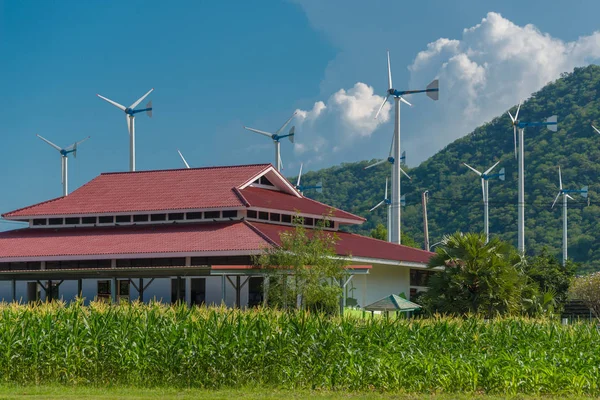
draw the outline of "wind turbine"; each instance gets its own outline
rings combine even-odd
[[[104,100],[125,112],[129,135],[130,137],[130,171],[135,171],[135,114],[142,112],[146,112],[149,117],[152,117],[152,101],[149,102],[144,109],[134,109],[155,89],[153,88],[144,95],[128,107],[126,107],[107,98],[97,94],[98,97]]]
[[[68,196],[68,154],[73,152],[73,155],[76,159],[77,150],[79,145],[84,142],[90,138],[89,136],[84,139],[74,143],[69,146],[62,148],[51,142],[38,134],[37,136],[52,147],[59,151],[61,158],[61,173],[63,189],[63,196]]]
[[[401,159],[400,142],[400,100],[406,104],[412,105],[402,97],[409,94],[424,93],[433,100],[438,100],[439,96],[439,83],[437,79],[431,82],[425,90],[410,90],[400,91],[393,88],[389,50],[387,53],[388,79],[388,87],[387,94],[380,106],[376,114],[375,118],[377,118],[386,102],[387,102],[390,96],[393,96],[395,101],[395,116],[394,133],[393,150],[392,155],[395,160]],[[401,172],[400,163],[394,163],[392,169],[392,180],[391,189],[392,193],[391,206],[391,242],[401,244],[401,207],[400,203],[401,193],[400,185],[401,181]]]
[[[177,151],[179,154],[184,164],[187,169],[190,169],[190,167],[188,163],[187,162],[179,149],[177,149]]]
[[[582,197],[587,198],[588,196],[588,186],[581,187],[581,190],[573,190],[563,189],[562,179],[560,165],[559,167],[559,191],[552,205],[552,209],[557,201],[560,195],[563,195],[563,266],[567,265],[566,264],[567,258],[567,198],[574,200],[568,193],[580,193]]]
[[[267,136],[273,140],[275,147],[275,161],[276,169],[279,171],[283,170],[282,165],[280,151],[280,139],[287,137],[291,143],[294,143],[295,127],[294,125],[289,131],[288,134],[281,135],[281,133],[295,116],[297,112],[294,112],[290,118],[273,134],[268,132],[244,126],[244,129]]]
[[[598,133],[600,134],[600,130],[598,129],[593,125],[591,125],[594,130]]]
[[[481,177],[482,192],[483,196],[484,212],[484,229],[486,237],[486,243],[489,242],[489,184],[488,179],[497,177],[504,182],[505,179],[505,169],[503,168],[496,174],[490,174],[491,171],[498,165],[500,161],[498,161],[491,167],[484,172],[483,173],[479,171],[465,163],[463,163],[465,166],[477,174]]]
[[[386,179],[384,199],[368,211],[371,212],[384,204],[388,205],[387,210],[387,242],[391,241],[391,234],[390,227],[391,221],[390,217],[391,209],[391,202],[388,197],[388,179],[386,176]],[[405,207],[405,196],[403,195],[400,200],[400,205]]]
[[[522,256],[525,252],[524,229],[525,231],[524,216],[524,209],[525,205],[524,198],[524,131],[525,127],[545,126],[550,130],[556,132],[557,130],[557,116],[553,115],[542,122],[526,122],[518,120],[518,113],[520,109],[520,104],[514,117],[508,110],[508,114],[511,119],[515,134],[516,134],[517,127],[519,132],[518,145],[518,229],[518,249]]]
[[[304,190],[315,189],[318,193],[322,193],[322,181],[320,181],[315,185],[301,185],[301,180],[303,164],[301,163],[300,169],[296,185],[295,186],[298,191],[302,194]]]

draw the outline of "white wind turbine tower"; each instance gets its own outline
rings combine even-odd
[[[508,110],[508,114],[511,119],[513,127],[515,139],[515,146],[517,145],[516,139],[517,127],[519,132],[518,144],[518,230],[518,249],[521,255],[524,255],[525,251],[525,227],[524,218],[525,214],[524,189],[524,131],[525,127],[545,126],[550,130],[556,132],[557,130],[557,116],[553,115],[542,122],[526,122],[518,120],[518,116],[521,104],[520,102],[514,117]],[[515,154],[517,154],[517,148],[515,148]]]
[[[505,178],[505,169],[503,168],[496,174],[490,174],[491,171],[498,165],[500,161],[498,161],[491,167],[484,172],[483,173],[479,171],[465,163],[463,164],[481,177],[482,192],[483,196],[484,212],[484,230],[486,237],[486,243],[489,242],[489,184],[488,179],[497,177],[504,182]]]
[[[390,216],[391,210],[391,202],[388,197],[388,179],[386,176],[386,179],[384,199],[368,211],[371,212],[379,207],[384,204],[387,205],[387,241],[389,242],[391,237],[391,233],[390,228],[391,220]],[[401,206],[405,206],[405,197],[403,194],[400,201]]]
[[[272,139],[274,143],[275,147],[275,161],[276,169],[279,171],[283,170],[282,165],[280,151],[280,139],[287,137],[291,143],[294,143],[295,127],[293,125],[288,134],[281,135],[281,133],[295,116],[297,112],[294,112],[290,118],[273,134],[273,133],[268,132],[244,126],[244,129],[266,136]]]
[[[69,146],[62,148],[51,142],[40,135],[35,135],[48,144],[59,152],[61,157],[61,173],[63,189],[63,196],[68,196],[68,154],[71,152],[76,159],[77,150],[78,146],[90,138],[89,136],[81,141],[76,142]]]
[[[563,266],[566,265],[567,257],[567,231],[568,227],[567,222],[567,199],[574,199],[568,193],[580,193],[582,197],[587,198],[588,196],[588,186],[581,187],[581,190],[569,190],[563,188],[561,172],[560,165],[559,167],[559,191],[552,205],[552,209],[557,201],[560,195],[563,195]]]
[[[97,96],[125,112],[129,135],[130,137],[130,171],[135,171],[136,162],[135,161],[135,114],[142,112],[146,112],[149,117],[152,117],[152,101],[149,102],[144,109],[135,110],[135,108],[155,89],[153,88],[144,95],[128,107],[126,107],[112,100],[97,94]]]
[[[426,93],[428,97],[434,100],[438,100],[439,94],[439,84],[437,79],[431,82],[425,90],[413,90],[399,91],[393,88],[389,51],[387,53],[388,79],[388,86],[387,95],[378,110],[375,117],[376,119],[390,96],[393,96],[395,101],[395,120],[394,129],[393,158],[398,161],[401,157],[400,134],[400,101],[412,105],[401,96],[410,94],[421,93]],[[392,191],[391,206],[391,242],[401,244],[401,207],[400,203],[401,193],[400,185],[401,181],[401,176],[400,163],[396,162],[393,167],[391,191]]]

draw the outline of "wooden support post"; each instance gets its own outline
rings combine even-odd
[[[139,296],[139,301],[143,303],[144,301],[144,289],[143,278],[139,278],[139,282],[138,287],[139,287],[138,292]]]
[[[53,296],[52,291],[53,293],[52,286],[53,288],[52,281],[53,280],[49,280],[48,282],[47,280],[47,288],[46,292],[47,298],[47,302],[52,302],[53,300]]]
[[[226,277],[225,275],[221,275],[221,281],[222,291],[221,295],[222,299],[222,305],[226,305]]]
[[[240,277],[238,274],[236,277],[236,288],[235,286],[236,292],[236,307],[239,308],[241,307],[241,294]]]
[[[181,300],[181,277],[179,276],[177,276],[176,281],[177,288],[176,289],[176,301],[179,303]]]
[[[83,297],[82,292],[82,278],[78,279],[77,294],[77,296],[81,299]]]

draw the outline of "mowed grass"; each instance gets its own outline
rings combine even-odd
[[[34,400],[60,400],[81,399],[88,400],[97,399],[101,400],[110,399],[135,400],[151,399],[170,400],[227,400],[232,399],[265,400],[288,399],[292,400],[309,399],[332,400],[336,399],[377,400],[468,400],[473,399],[488,400],[521,399],[526,400],[575,399],[592,399],[597,397],[583,396],[565,396],[505,395],[469,394],[418,394],[396,393],[361,392],[289,390],[269,390],[252,388],[211,390],[205,389],[148,389],[121,387],[100,388],[52,386],[30,387],[0,387],[0,400],[15,400],[19,399]]]
[[[485,321],[476,318],[458,319],[333,318],[303,312],[287,313],[271,310],[235,310],[151,304],[111,305],[96,302],[87,308],[76,303],[68,305],[58,303],[36,306],[0,304],[0,381],[7,387],[25,386],[25,390],[36,390],[31,386],[58,387],[65,391],[90,390],[94,387],[135,388],[152,389],[152,393],[175,389],[211,389],[210,395],[239,390],[245,395],[267,396],[280,390],[287,391],[287,397],[321,394],[335,398],[342,396],[393,396],[399,393],[467,395],[484,394],[501,395],[600,395],[600,335],[594,323],[581,323],[565,326],[556,321],[510,318]]]

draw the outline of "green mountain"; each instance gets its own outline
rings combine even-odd
[[[544,128],[529,128],[525,130],[526,250],[528,254],[538,253],[545,246],[559,257],[562,244],[562,203],[551,209],[552,202],[558,191],[558,168],[560,164],[565,188],[578,189],[585,185],[589,186],[590,203],[575,193],[568,207],[569,237],[569,258],[581,264],[580,271],[600,270],[600,240],[596,237],[600,222],[600,135],[592,130],[591,123],[600,123],[600,66],[592,65],[562,76],[533,95],[521,108],[521,117],[531,121],[545,120],[549,115],[558,114],[558,132],[552,132]],[[483,209],[480,179],[463,165],[463,161],[480,170],[488,169],[497,159],[501,161],[495,172],[504,167],[506,171],[506,181],[490,180],[490,234],[517,244],[517,163],[515,159],[512,127],[509,117],[505,113],[450,144],[419,166],[408,171],[413,180],[402,179],[402,189],[407,204],[402,213],[403,229],[419,243],[423,244],[421,194],[426,189],[431,193],[428,204],[430,243],[436,243],[446,234],[458,231],[483,231]],[[367,234],[379,223],[385,223],[386,211],[384,206],[370,214],[369,209],[383,199],[385,179],[391,173],[388,163],[367,170],[363,168],[373,161],[361,161],[303,174],[303,184],[310,185],[322,180],[325,187],[322,194],[307,191],[308,196],[367,218],[367,222],[353,231]]]

